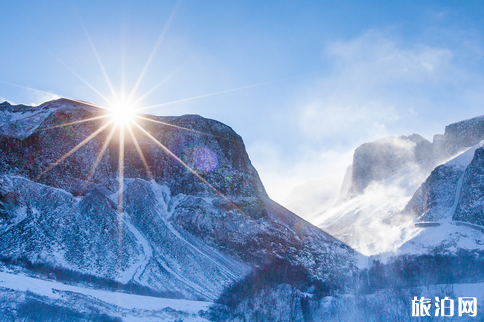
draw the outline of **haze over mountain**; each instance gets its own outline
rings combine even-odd
[[[448,125],[443,135],[435,135],[432,143],[415,133],[407,137],[389,137],[361,145],[355,150],[352,165],[348,167],[339,199],[331,209],[313,215],[313,222],[319,226],[363,253],[370,255],[391,251],[397,251],[398,247],[416,236],[439,230],[429,228],[425,230],[420,222],[435,222],[434,228],[440,222],[450,223],[454,221],[482,225],[483,214],[480,191],[482,184],[479,173],[482,141],[484,137],[484,115]],[[481,237],[470,241],[469,249],[478,247]],[[437,245],[445,237],[429,238]],[[461,227],[466,232],[475,235],[472,231]],[[455,227],[443,225],[453,231]]]
[[[432,143],[415,133],[409,136],[384,138],[361,145],[354,153],[353,164],[349,166],[339,198],[331,208],[321,195],[322,212],[313,214],[312,221],[319,222],[319,226],[363,253],[369,255],[368,266],[357,271],[351,279],[334,277],[331,285],[319,284],[304,275],[304,268],[296,268],[300,275],[277,275],[269,269],[262,270],[225,291],[218,301],[214,316],[224,321],[251,321],[256,320],[279,321],[426,321],[427,317],[413,311],[412,299],[429,299],[429,319],[438,320],[439,311],[433,311],[441,298],[452,299],[456,304],[458,299],[475,298],[474,310],[468,314],[445,313],[448,321],[469,321],[482,314],[484,277],[484,183],[482,171],[484,156],[484,116],[448,125],[443,135],[435,135]],[[259,286],[246,290],[255,280]],[[325,184],[315,180],[312,185]]]

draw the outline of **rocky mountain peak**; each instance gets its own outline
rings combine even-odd
[[[350,188],[343,190],[348,192],[346,197],[343,193],[342,198],[354,196],[360,194],[372,181],[379,182],[388,178],[404,167],[418,163],[421,171],[428,174],[437,165],[448,160],[457,154],[481,142],[484,138],[484,116],[479,116],[474,118],[446,125],[444,134],[436,134],[431,142],[416,133],[409,136],[389,137],[363,144],[355,150],[352,167],[347,172],[350,184],[345,184]]]
[[[251,163],[242,140],[228,125],[196,115],[172,116],[168,117],[141,115],[131,127],[122,131],[109,125],[109,118],[103,118],[105,111],[87,103],[61,99],[33,107],[20,107],[12,112],[1,114],[5,121],[0,126],[0,254],[9,254],[9,260],[23,260],[123,283],[133,283],[160,292],[174,292],[190,299],[215,299],[226,286],[242,278],[252,269],[282,258],[292,263],[305,266],[314,276],[324,279],[335,269],[350,273],[354,269],[357,252],[269,199],[258,175]],[[124,161],[121,172],[119,159]],[[120,173],[124,178],[120,185]]]
[[[363,144],[355,150],[353,158],[353,163],[351,171],[352,175],[351,185],[349,189],[348,196],[362,193],[365,188],[373,181],[381,181],[392,175],[397,171],[408,165],[421,162],[432,157],[432,145],[428,140],[417,134],[413,134],[409,136],[393,137],[387,137],[368,143]]]
[[[196,115],[185,115],[178,117],[160,117],[145,115],[135,121],[176,156],[172,156],[135,126],[132,126],[135,142],[127,130],[125,134],[125,167],[124,174],[126,178],[148,178],[148,174],[136,149],[138,143],[156,181],[169,183],[173,191],[189,193],[196,191],[209,191],[206,184],[198,179],[175,158],[179,158],[217,189],[227,194],[266,195],[265,191],[257,173],[251,164],[242,140],[231,128],[219,122]],[[37,107],[18,108],[15,114],[23,114],[21,118],[17,117],[15,126],[6,130],[3,128],[12,126],[12,122],[6,123],[0,130],[9,135],[24,140],[14,140],[15,144],[10,143],[9,157],[5,161],[12,172],[28,173],[29,178],[35,178],[44,169],[67,153],[83,140],[105,124],[108,119],[96,119],[86,122],[80,121],[101,116],[106,112],[90,104],[66,99],[60,99],[44,103]],[[109,135],[110,127],[99,134],[42,178],[40,182],[66,189],[77,195],[94,164],[98,154]],[[97,167],[92,182],[110,187],[117,178],[119,145],[119,131],[116,131]],[[10,168],[15,159],[24,163],[19,167]],[[14,130],[23,127],[30,129],[19,134]],[[39,156],[35,163],[31,158],[34,154]]]
[[[469,148],[477,144],[484,139],[484,115],[451,124],[445,127],[445,130],[443,138],[444,143],[442,147],[447,155],[453,155],[467,148]]]

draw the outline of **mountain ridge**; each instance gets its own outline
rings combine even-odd
[[[317,226],[366,254],[386,253],[394,251],[415,233],[414,218],[424,216],[416,222],[431,221],[442,216],[454,204],[455,189],[464,171],[474,156],[475,147],[484,139],[484,115],[453,123],[445,127],[444,134],[435,135],[432,143],[417,135],[385,138],[363,144],[355,150],[353,164],[347,168],[339,199],[334,206],[317,215],[312,215]],[[468,154],[466,166],[445,165],[450,160],[456,160]],[[464,215],[468,210],[459,210],[462,218],[466,216],[478,216],[480,204],[476,204],[473,214]],[[467,182],[478,177],[478,165],[471,175],[467,169]],[[480,188],[479,182],[474,182],[475,186],[473,193],[476,197]],[[432,190],[428,184],[433,179]],[[470,224],[480,222],[476,218]]]
[[[48,264],[125,283],[134,283],[161,292],[179,292],[186,298],[212,300],[228,285],[241,278],[254,268],[263,266],[278,258],[284,258],[304,266],[316,277],[324,279],[335,269],[350,273],[356,268],[358,253],[345,244],[325,233],[269,199],[257,172],[251,164],[242,140],[231,128],[219,122],[194,115],[175,117],[144,116],[136,121],[144,131],[133,125],[134,138],[125,130],[124,148],[120,148],[120,131],[108,128],[109,118],[103,118],[105,111],[87,103],[61,99],[33,107],[1,105],[0,115],[6,121],[0,127],[0,252],[15,259],[23,256],[29,261]],[[124,157],[123,180],[119,179],[119,156]],[[143,152],[144,161],[139,155],[139,149]]]

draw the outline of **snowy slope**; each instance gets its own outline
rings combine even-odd
[[[0,135],[7,135],[22,139],[28,136],[39,127],[43,120],[51,114],[52,110],[51,108],[45,109],[41,109],[33,108],[21,105],[11,105],[5,101],[4,103],[0,104]]]
[[[201,311],[206,311],[212,303],[208,302],[161,298],[114,292],[85,288],[61,283],[51,280],[44,280],[6,271],[0,271],[0,297],[4,290],[11,290],[19,292],[29,292],[39,296],[53,300],[57,303],[62,303],[75,294],[82,296],[86,302],[91,299],[98,300],[110,305],[106,309],[106,314],[115,316],[122,317],[123,321],[134,321],[138,319],[149,319],[149,321],[172,321],[176,319],[177,314],[162,314],[161,311],[170,312],[169,309],[182,312],[186,314],[185,321],[207,321],[197,314]],[[120,308],[124,314],[119,314],[116,308]]]
[[[269,199],[257,173],[250,161],[241,138],[229,126],[193,114],[176,117],[147,116],[138,122],[153,138],[134,128],[135,141],[126,134],[124,146],[124,178],[122,191],[118,175],[119,143],[116,131],[111,142],[106,144],[109,130],[105,130],[74,152],[69,152],[108,121],[100,118],[104,111],[88,104],[62,99],[45,103],[37,107],[15,107],[22,110],[50,111],[33,132],[20,131],[0,137],[0,265],[3,261],[7,267],[19,265],[28,271],[27,265],[55,268],[72,278],[76,276],[139,289],[197,300],[214,301],[227,286],[244,277],[252,270],[281,258],[305,267],[316,277],[325,279],[337,270],[349,273],[356,269],[358,254],[347,245],[327,234]],[[66,154],[70,156],[46,173],[42,172]],[[168,153],[152,140],[157,140],[174,154]],[[78,278],[81,287],[90,284]],[[138,155],[138,147],[143,152],[144,160]],[[189,172],[179,160],[194,170]],[[106,153],[97,157],[104,147]],[[94,162],[98,166],[92,173]]]
[[[366,255],[371,255],[394,250],[413,230],[413,217],[401,217],[401,211],[408,202],[419,185],[425,179],[425,175],[417,165],[413,164],[400,169],[390,177],[380,182],[373,182],[365,189],[363,193],[345,201],[338,203],[332,208],[312,220],[314,224],[345,242],[360,252]]]
[[[363,253],[369,255],[396,251],[399,246],[426,230],[424,222],[447,223],[454,220],[480,225],[484,225],[482,214],[484,207],[484,196],[482,192],[484,180],[484,173],[481,169],[484,163],[473,157],[480,152],[484,135],[484,116],[452,124],[446,127],[444,135],[436,135],[432,144],[416,134],[408,137],[386,138],[364,144],[356,149],[349,179],[346,184],[348,191],[332,208],[321,213],[312,219],[313,223]],[[468,228],[450,226],[449,231]],[[416,228],[414,221],[421,222]]]
[[[484,227],[468,227],[456,222],[442,222],[439,226],[431,227],[418,227],[413,232],[414,236],[402,244],[395,253],[396,255],[408,254],[417,255],[433,253],[448,254],[456,254],[460,249],[469,250],[475,250],[484,251]]]
[[[483,141],[459,154],[447,162],[435,168],[430,175],[417,191],[403,211],[405,213],[418,217],[418,221],[430,221],[434,222],[442,219],[446,222],[454,215],[461,193],[465,170],[471,163],[474,157],[476,150],[482,146]]]
[[[468,200],[471,194],[467,192],[470,186],[469,181],[477,181],[477,185],[483,186],[484,182],[480,181],[470,170],[475,166],[472,166],[482,158],[478,152],[482,150],[484,142],[480,142],[434,170],[427,180],[421,186],[407,206],[404,211],[408,211],[415,215],[415,226],[414,237],[404,242],[397,253],[418,254],[433,252],[446,253],[456,253],[459,249],[472,250],[484,250],[484,227],[472,222],[464,220],[456,214],[456,209],[465,212],[466,205],[463,201]],[[484,214],[480,211],[480,217]]]
[[[83,104],[82,102],[72,101],[64,99],[59,99],[59,100],[48,102],[38,106],[12,105],[7,102],[0,103],[0,136],[10,136],[19,139],[24,139],[32,134],[39,129],[45,120],[54,112],[60,110],[65,110],[80,109],[91,110],[94,108],[89,105]]]

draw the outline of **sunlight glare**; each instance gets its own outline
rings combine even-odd
[[[117,101],[111,110],[111,116],[114,121],[119,125],[128,124],[134,117],[136,113],[135,114],[135,109],[132,104],[126,101]]]

